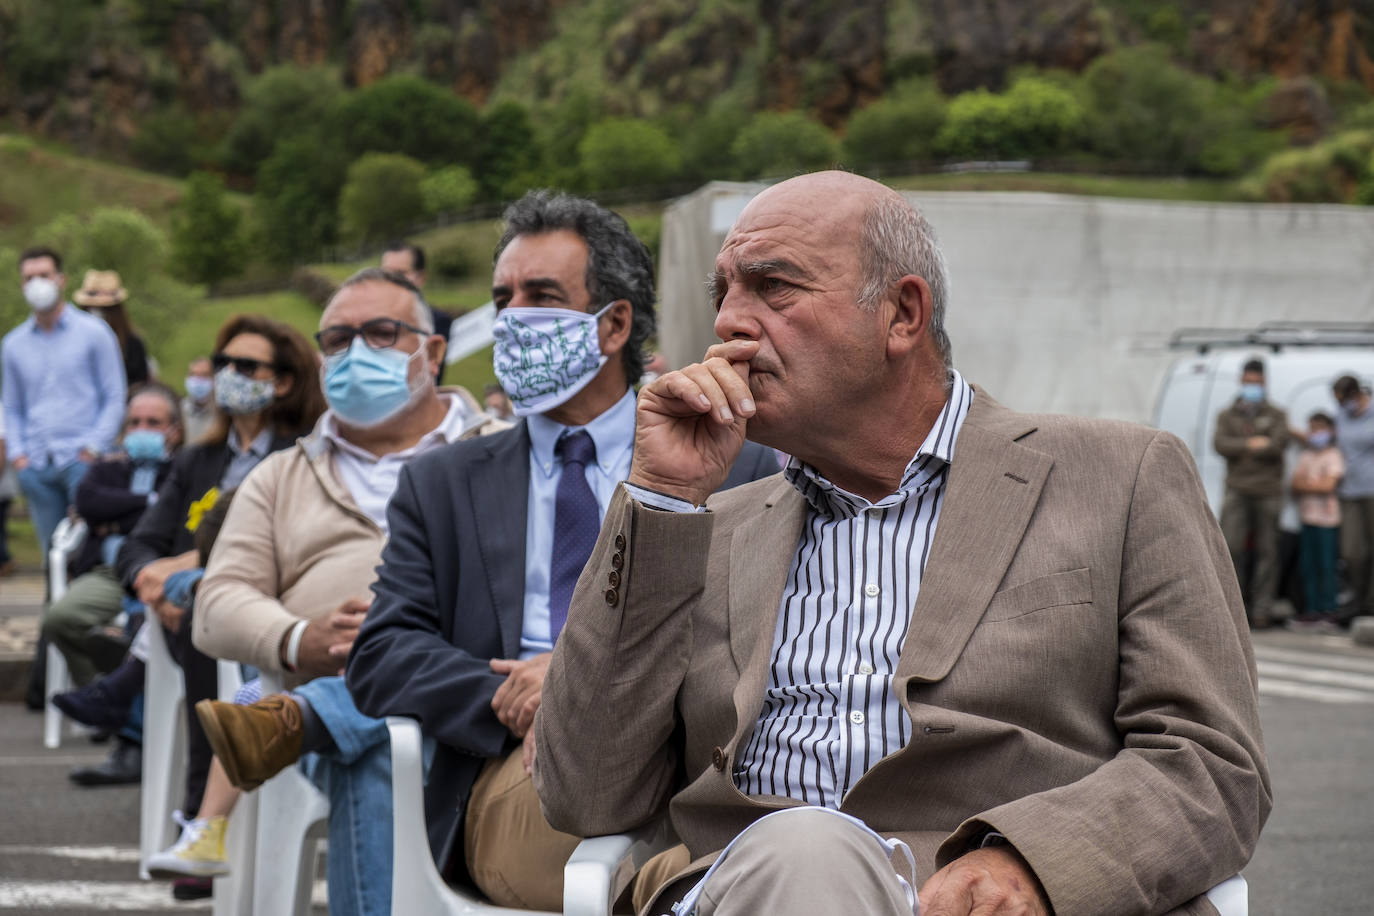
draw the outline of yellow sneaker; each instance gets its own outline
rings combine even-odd
[[[206,819],[185,820],[178,811],[174,815],[183,828],[180,838],[169,848],[150,857],[147,864],[149,872],[154,878],[171,878],[184,876],[205,877],[227,875],[230,871],[225,849],[226,816],[217,816]]]

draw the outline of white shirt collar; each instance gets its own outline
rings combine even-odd
[[[633,447],[635,419],[636,392],[629,388],[623,397],[612,406],[583,427],[591,436],[596,449],[596,462],[605,474],[612,473],[619,459]],[[531,450],[537,466],[547,476],[552,476],[555,466],[555,448],[558,438],[566,431],[577,428],[565,426],[541,414],[528,417],[527,424],[531,441]]]
[[[474,426],[484,421],[486,417],[472,413],[461,397],[440,392],[439,398],[448,402],[447,412],[439,424],[427,433],[414,445],[400,452],[378,456],[356,445],[343,437],[333,410],[329,410],[321,417],[319,436],[333,447],[361,460],[374,463],[386,458],[405,458],[438,442],[449,443],[456,441]]]

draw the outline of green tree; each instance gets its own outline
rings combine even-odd
[[[467,169],[461,166],[449,166],[426,175],[420,182],[420,191],[424,212],[428,214],[450,213],[466,209],[472,205],[480,193],[480,186]]]
[[[253,201],[256,241],[264,256],[274,263],[289,264],[317,255],[321,248],[336,240],[338,196],[346,175],[346,163],[335,147],[310,135],[279,142],[259,169]]]
[[[176,273],[189,281],[212,285],[241,272],[247,260],[247,249],[243,233],[241,210],[227,198],[222,180],[216,175],[206,172],[197,172],[188,179],[185,193],[173,218],[171,247],[173,267]]]
[[[338,140],[350,156],[357,157],[370,152],[400,153],[425,163],[439,165],[458,164],[469,166],[474,164],[476,145],[472,140],[480,133],[480,118],[474,106],[449,91],[412,74],[387,77],[345,96],[336,107],[330,119],[330,135]]]
[[[371,241],[400,235],[424,215],[425,205],[421,185],[426,173],[423,164],[407,156],[390,153],[370,153],[362,156],[349,167],[339,202],[340,227],[344,237],[361,241]]]
[[[598,122],[587,130],[578,146],[580,166],[592,189],[629,188],[648,187],[667,183],[675,179],[681,172],[681,159],[678,149],[665,131],[650,122],[629,118],[612,118]]]
[[[1018,79],[1007,93],[996,94],[980,89],[958,95],[949,105],[946,121],[937,138],[937,146],[945,155],[956,157],[1031,158],[1055,154],[1069,149],[1081,132],[1085,116],[1083,107],[1073,93],[1054,82],[1039,77],[1029,76]]]
[[[503,101],[490,106],[482,115],[481,128],[472,170],[480,185],[481,196],[488,200],[512,199],[518,197],[531,185],[521,180],[537,170],[542,158],[542,148],[526,107],[515,101]]]
[[[945,121],[947,102],[932,82],[923,80],[905,91],[895,91],[858,111],[851,118],[845,131],[844,148],[848,165],[860,169],[893,164],[903,164],[933,157],[936,139]]]
[[[674,119],[679,124],[673,133],[678,137],[685,176],[700,181],[734,178],[738,169],[730,151],[735,138],[752,120],[753,114],[746,106],[726,97],[716,101],[704,113],[693,109],[687,109]]]
[[[87,213],[78,214],[70,213],[59,216],[38,231],[36,241],[49,245],[64,253],[64,269],[78,284],[85,269],[113,269],[119,271],[125,286],[133,290],[166,269],[168,245],[165,234],[141,212],[127,207],[101,207]]]
[[[832,132],[823,125],[799,111],[784,112],[765,112],[758,115],[737,134],[731,145],[731,154],[740,177],[780,176],[815,170],[835,164],[840,157],[840,145]]]
[[[239,174],[253,175],[270,155],[278,142],[300,136],[316,129],[343,93],[337,73],[324,67],[308,68],[280,66],[266,70],[247,85],[242,106],[222,145],[221,159],[226,169]]]

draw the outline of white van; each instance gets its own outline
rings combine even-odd
[[[1224,493],[1225,460],[1211,447],[1217,416],[1239,396],[1241,367],[1248,359],[1257,358],[1265,363],[1267,400],[1286,411],[1292,428],[1305,429],[1309,414],[1320,410],[1335,417],[1337,406],[1331,393],[1332,383],[1342,375],[1352,375],[1367,383],[1374,379],[1374,324],[1271,322],[1252,330],[1185,329],[1174,333],[1169,345],[1172,350],[1192,351],[1176,360],[1167,371],[1156,401],[1153,424],[1182,438],[1197,461],[1212,510],[1219,514]],[[1285,531],[1298,531],[1297,513],[1290,499],[1279,526]],[[1287,460],[1290,473],[1297,448],[1295,444]]]

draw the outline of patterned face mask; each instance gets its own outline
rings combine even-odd
[[[214,384],[215,400],[220,408],[231,415],[245,415],[260,412],[271,404],[275,397],[275,381],[252,379],[242,375],[232,366],[226,366],[216,374]]]
[[[594,314],[565,309],[536,307],[506,308],[498,312],[493,332],[495,343],[493,361],[498,380],[510,398],[515,415],[522,417],[546,412],[566,402],[588,385],[608,359],[600,351],[598,323],[613,302]]]

